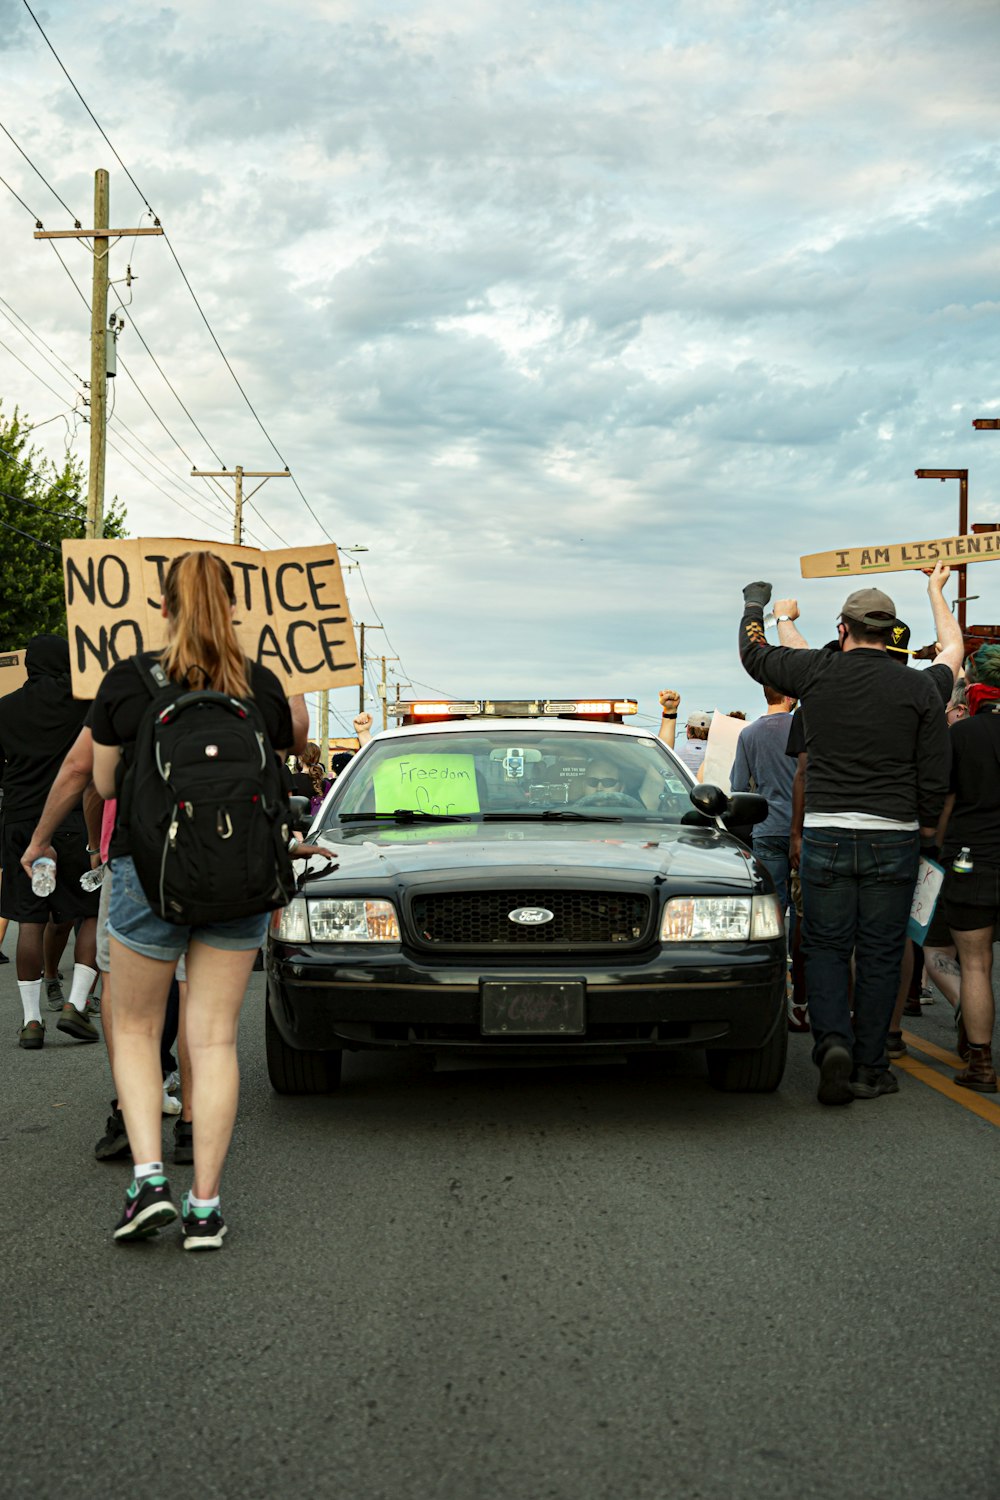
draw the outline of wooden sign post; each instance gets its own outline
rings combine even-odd
[[[877,547],[845,549],[800,557],[801,574],[804,579],[840,576],[863,576],[875,573],[905,571],[930,568],[939,561],[955,565],[1000,559],[1000,532],[968,535]]]
[[[142,540],[64,540],[62,544],[73,691],[76,698],[92,699],[106,671],[119,660],[166,644],[166,622],[161,613],[163,583],[171,560],[190,551],[211,551],[225,560],[233,571],[237,603],[234,618],[237,635],[247,656],[274,671],[289,694],[359,684],[363,679],[336,547],[331,544],[269,552],[252,548],[171,538]]]

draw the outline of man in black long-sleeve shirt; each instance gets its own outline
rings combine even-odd
[[[764,637],[763,608],[772,595],[770,583],[752,583],[744,589],[745,608],[739,635],[740,658],[749,675],[803,701],[809,762],[801,866],[807,978],[815,1061],[820,1069],[819,1100],[836,1105],[899,1090],[887,1064],[886,1039],[896,994],[921,841],[931,844],[947,792],[950,749],[938,692],[922,673],[903,673],[885,654],[897,613],[890,597],[870,587],[853,593],[845,603],[839,628],[841,652],[797,650],[771,646]],[[849,973],[852,950],[856,966],[853,1027],[849,1007]]]

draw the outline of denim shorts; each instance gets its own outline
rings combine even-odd
[[[152,912],[130,856],[118,856],[112,863],[112,880],[107,930],[109,935],[139,955],[166,962],[176,962],[186,951],[192,939],[213,948],[228,951],[254,951],[263,944],[271,913],[261,914],[197,926],[176,925],[165,921]]]

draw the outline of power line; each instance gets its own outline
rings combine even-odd
[[[13,350],[2,340],[0,340],[0,346],[4,349],[24,368],[30,373],[52,394],[59,400],[65,399],[57,391],[34,370]]]
[[[0,519],[0,525],[6,530],[32,541],[38,546],[42,547],[54,552],[59,551],[56,547],[49,543],[5,522]]]
[[[16,140],[1,120],[0,128],[35,173],[73,220],[75,228],[81,228],[81,222],[44,176],[41,171]]]
[[[23,0],[24,5],[64,75],[116,159],[151,214],[152,210],[131,174],[83,97],[46,34],[27,0]],[[154,214],[154,222],[159,226],[159,221]]]
[[[7,182],[5,178],[0,177],[0,183],[2,183],[25,210],[34,221],[36,228],[43,228],[42,220],[34,213],[11,185]]]

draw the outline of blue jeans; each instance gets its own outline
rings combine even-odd
[[[788,887],[790,867],[789,856],[789,837],[753,836],[752,843],[754,856],[769,872],[773,880],[783,913],[787,911],[788,903]]]
[[[796,917],[795,908],[789,906],[789,878],[790,872],[789,837],[754,836],[752,842],[754,856],[772,877],[784,917],[790,913],[788,945],[791,952],[794,937]]]
[[[834,828],[807,828],[803,834],[800,870],[803,902],[803,940],[814,1062],[835,1042],[851,1049],[856,1067],[887,1069],[886,1039],[895,1002],[919,860],[919,834],[914,831],[857,831]],[[852,1028],[849,1004],[850,959],[855,955],[854,1019]]]

